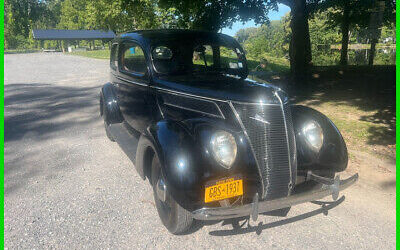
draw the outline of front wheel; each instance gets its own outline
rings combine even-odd
[[[159,216],[162,222],[167,229],[173,234],[183,234],[188,231],[191,227],[193,223],[193,218],[191,215],[191,213],[179,205],[173,198],[170,194],[164,178],[159,160],[156,154],[153,159],[152,166],[151,181],[153,188],[154,199]]]

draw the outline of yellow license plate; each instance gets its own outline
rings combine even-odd
[[[231,179],[227,179],[219,181],[214,185],[206,187],[205,192],[205,201],[206,203],[225,199],[230,198],[237,196],[243,195],[243,183],[242,179],[229,178]]]

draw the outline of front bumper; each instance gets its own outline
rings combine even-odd
[[[199,220],[219,220],[249,216],[249,215],[255,220],[257,220],[258,214],[272,211],[296,205],[307,202],[318,200],[330,195],[336,200],[338,196],[339,191],[343,190],[355,183],[358,179],[358,173],[346,179],[340,180],[338,176],[333,185],[325,185],[320,189],[302,193],[291,195],[290,196],[273,200],[263,201],[258,201],[258,195],[256,194],[252,203],[235,207],[223,208],[222,207],[216,208],[203,208],[193,211],[192,214],[193,218]]]

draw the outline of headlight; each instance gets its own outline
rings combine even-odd
[[[323,144],[323,133],[322,129],[318,123],[314,121],[308,121],[310,122],[306,122],[302,129],[302,131],[305,137],[307,143],[313,151],[319,152]]]
[[[223,131],[217,131],[212,135],[210,143],[211,145],[211,150],[213,155],[217,162],[218,162],[224,167],[228,169],[230,168],[234,161],[236,157],[237,150],[237,146],[234,138],[230,133]]]

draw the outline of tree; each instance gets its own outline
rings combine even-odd
[[[267,15],[270,9],[277,8],[277,3],[272,4],[259,0],[247,0],[243,1],[229,0],[193,0],[189,1],[179,0],[160,0],[159,5],[163,8],[167,8],[174,7],[177,11],[178,19],[187,24],[190,28],[203,30],[216,31],[216,32],[225,27],[231,27],[234,22],[240,21],[245,22],[249,20],[253,20],[258,24],[266,23],[268,19]]]
[[[104,0],[65,0],[62,5],[62,13],[61,20],[59,24],[59,28],[80,29],[95,29],[112,30],[117,33],[131,31],[137,29],[147,29],[156,28],[164,25],[168,25],[176,21],[173,14],[174,10],[170,8],[164,9],[160,9],[155,1],[149,0],[116,0],[112,1]]]
[[[395,22],[395,2],[391,0],[382,0],[378,1],[373,1],[373,5],[370,17],[369,28],[370,37],[371,43],[371,47],[369,55],[369,60],[368,64],[372,67],[374,60],[375,56],[376,46],[381,35],[382,24],[386,23],[386,24]]]
[[[370,64],[372,65],[375,52],[375,47],[380,35],[380,29],[383,24],[393,23],[395,20],[395,0],[325,0],[320,4],[319,9],[323,11],[329,8],[334,9],[329,14],[328,26],[332,28],[336,26],[341,26],[342,38],[341,54],[340,65],[347,65],[347,60],[349,37],[350,31],[357,26],[361,28],[367,28],[370,35],[369,39],[371,43]]]
[[[311,48],[313,60],[313,65],[335,65],[340,61],[340,57],[337,56],[337,53],[331,51],[331,45],[334,44],[340,43],[341,39],[340,31],[338,27],[331,27],[326,24],[329,19],[329,17],[331,10],[329,10],[322,12],[320,11],[312,14],[309,19],[309,28],[311,44]]]
[[[245,22],[252,19],[258,24],[268,23],[268,19],[267,15],[270,10],[277,10],[279,3],[285,4],[291,8],[291,23],[292,37],[290,46],[291,69],[296,81],[303,82],[305,81],[309,63],[311,62],[311,48],[308,27],[308,7],[320,1],[321,0],[248,0],[244,1],[226,0],[193,0],[189,1],[177,0],[160,0],[160,7],[172,6],[177,9],[180,14],[180,18],[190,23],[191,28],[201,29],[213,31],[217,31],[224,27],[230,27],[234,22],[239,21]]]
[[[259,60],[265,57],[270,57],[281,58],[286,56],[288,52],[289,43],[290,39],[290,34],[285,26],[287,25],[288,19],[288,15],[277,21],[272,21],[257,28],[250,28],[239,30],[235,35],[243,45],[249,56],[249,58]]]
[[[291,8],[291,21],[290,25],[291,29],[291,39],[289,52],[290,58],[290,65],[291,71],[295,81],[299,83],[306,83],[308,74],[309,66],[312,60],[311,47],[308,20],[310,12],[314,11],[317,8],[315,7],[321,0],[272,0],[284,4]]]
[[[87,1],[83,0],[66,0],[62,3],[61,7],[61,11],[62,15],[61,15],[59,24],[57,26],[61,29],[85,29],[86,27],[86,21],[87,13],[86,11]]]
[[[241,29],[236,32],[235,37],[239,43],[243,43],[247,40],[248,40],[251,35],[257,31],[257,28],[253,27],[249,28],[243,29]]]
[[[4,43],[5,48],[13,48],[30,46],[34,43],[31,36],[31,30],[35,28],[54,28],[56,23],[58,22],[57,16],[60,15],[56,13],[59,9],[61,0],[6,0],[4,4],[4,32],[5,36]]]

